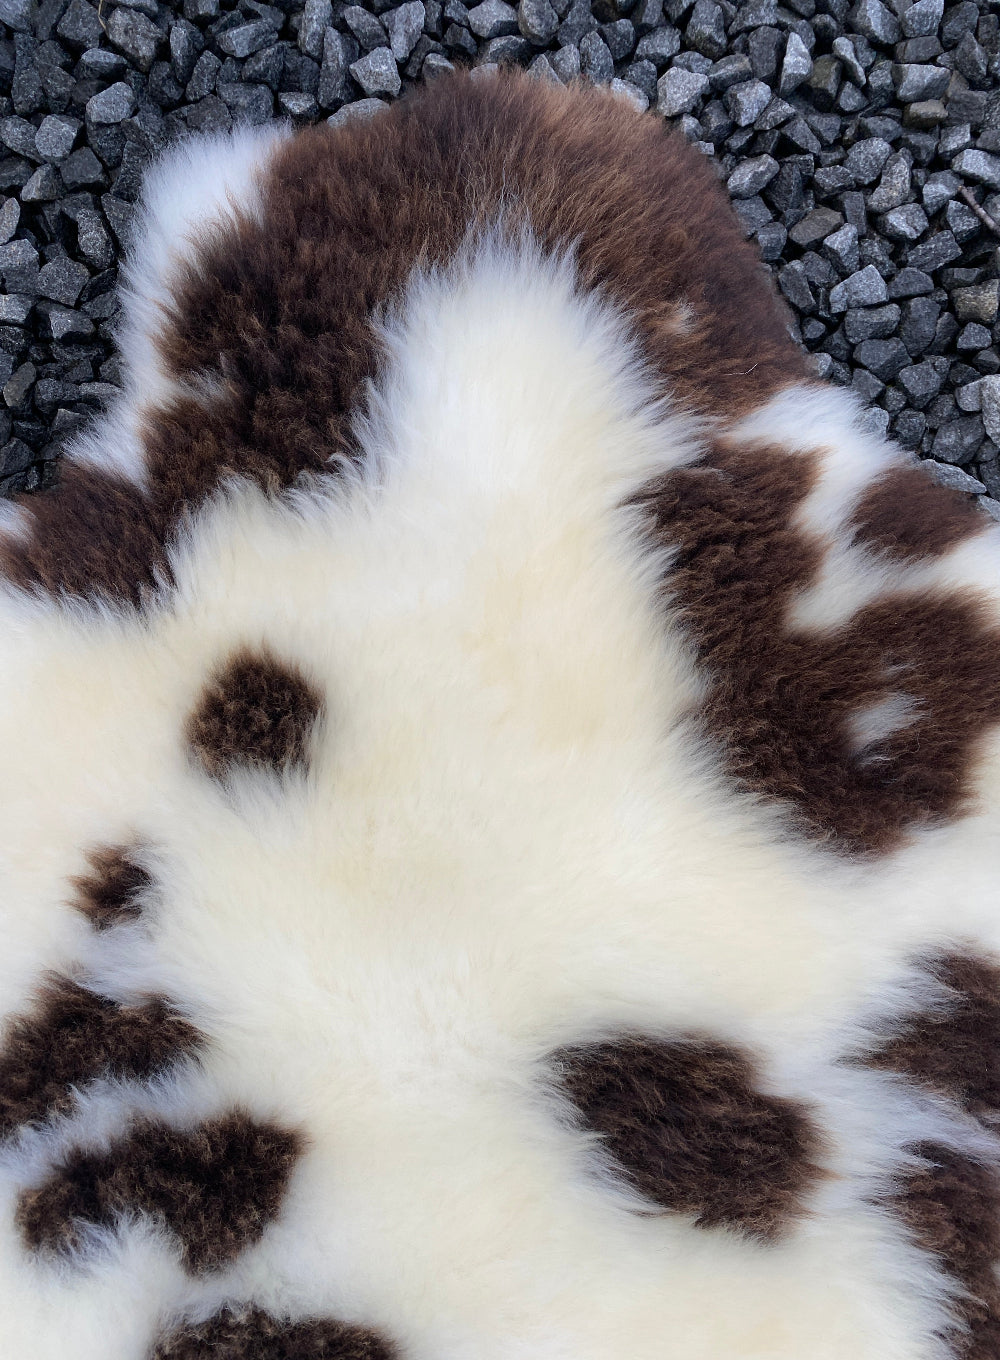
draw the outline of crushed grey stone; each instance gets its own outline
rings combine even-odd
[[[688,23],[685,33],[688,45],[696,51],[713,60],[720,58],[725,54],[727,46],[725,25],[722,8],[711,0],[697,0]]]
[[[809,50],[798,33],[791,31],[788,35],[784,56],[782,62],[779,86],[779,93],[784,96],[793,92],[809,79],[813,68],[813,61]]]
[[[17,294],[3,293],[0,297],[0,324],[24,325],[27,321],[34,305],[34,299]]]
[[[969,287],[955,289],[951,295],[955,308],[955,312],[959,321],[975,321],[990,325],[997,320],[1000,297],[1000,281],[994,278]]]
[[[986,433],[994,443],[1000,445],[1000,375],[986,375],[979,381],[979,397],[981,414]]]
[[[40,295],[69,307],[75,305],[83,288],[89,280],[90,275],[86,267],[68,258],[60,258],[45,264],[40,271],[38,285]]]
[[[916,241],[925,233],[929,226],[928,216],[919,204],[907,203],[888,212],[883,217],[881,227],[884,234],[894,240],[901,241]]]
[[[900,25],[894,14],[878,0],[860,0],[848,15],[848,25],[854,32],[862,34],[872,42],[886,46],[896,43],[900,37]]]
[[[750,81],[732,86],[726,90],[724,98],[725,106],[731,114],[737,127],[746,127],[754,122],[771,101],[771,89],[764,83],[757,80]]]
[[[856,226],[849,222],[823,240],[823,252],[843,274],[850,274],[857,271],[859,263],[859,238]]]
[[[909,103],[938,99],[947,91],[951,75],[950,71],[946,68],[918,63],[893,64],[892,75],[898,99],[904,103]]]
[[[961,491],[976,495],[980,495],[986,491],[984,483],[964,472],[960,468],[950,465],[946,462],[940,462],[933,458],[926,458],[926,463],[935,480],[941,485],[957,491]]]
[[[407,2],[388,12],[384,19],[390,42],[390,48],[398,63],[404,61],[410,56],[423,30],[425,18],[425,9],[421,0],[407,0]],[[323,55],[319,52],[311,55]]]
[[[1000,189],[1000,156],[994,155],[982,150],[968,149],[959,153],[952,162],[952,169],[957,173],[995,189]]]
[[[584,35],[579,46],[582,74],[597,84],[607,83],[614,77],[614,63],[609,49],[599,33],[593,32]]]
[[[890,303],[882,306],[867,308],[852,308],[847,311],[844,318],[844,328],[847,341],[856,346],[865,340],[891,337],[896,330],[900,319],[900,307],[896,304]]]
[[[475,35],[483,39],[489,39],[517,34],[519,30],[517,11],[503,0],[485,0],[480,4],[469,10],[468,23],[471,30]]]
[[[117,82],[106,89],[93,95],[87,102],[86,107],[87,118],[91,123],[108,125],[121,123],[133,113],[136,105],[135,96],[130,86],[123,82]]]
[[[941,23],[944,11],[944,0],[919,0],[903,12],[899,18],[904,37],[911,38],[935,35]]]
[[[976,322],[969,322],[960,332],[955,342],[956,348],[960,350],[979,350],[984,349],[991,344],[991,332],[987,327]]]
[[[944,230],[939,232],[926,241],[911,249],[908,256],[908,266],[928,273],[932,273],[962,256],[961,249],[950,231]]]
[[[870,184],[879,176],[892,152],[891,144],[880,137],[871,137],[857,142],[850,148],[845,159],[844,167],[854,182],[863,185]]]
[[[52,202],[62,196],[62,185],[59,177],[53,167],[46,164],[34,172],[21,190],[21,204]]]
[[[811,313],[816,309],[816,301],[803,265],[801,261],[793,261],[779,270],[778,277],[779,288],[787,300],[800,312]]]
[[[331,0],[305,0],[298,32],[298,47],[304,54],[317,60],[322,60],[324,37],[327,28],[333,24],[333,9]],[[421,27],[423,18],[421,5]]]
[[[401,88],[401,80],[394,57],[389,47],[381,47],[373,50],[350,65],[350,73],[369,97],[380,94],[397,95]]]
[[[559,17],[549,0],[520,0],[517,13],[518,27],[523,36],[535,44],[541,46],[548,44],[555,35],[559,26]]]
[[[885,279],[874,265],[867,265],[850,276],[831,290],[829,298],[830,308],[834,313],[846,311],[850,307],[869,307],[888,302],[888,294]]]
[[[636,49],[636,55],[639,60],[648,60],[653,62],[657,69],[662,69],[673,56],[681,49],[681,34],[671,26],[657,29],[643,37],[639,42]]]
[[[958,417],[943,424],[939,427],[933,441],[931,455],[935,460],[948,464],[959,464],[970,461],[982,442],[985,432],[981,416],[975,414]]]
[[[901,340],[893,339],[874,339],[862,341],[855,349],[854,359],[885,382],[891,382],[910,362],[909,355]]]
[[[904,390],[911,406],[922,411],[937,397],[943,386],[945,374],[938,365],[931,361],[924,361],[904,368],[898,374],[897,381]]]
[[[24,402],[36,379],[37,371],[32,363],[26,362],[16,369],[3,387],[3,398],[8,408],[17,408]]]
[[[778,163],[770,156],[766,154],[752,159],[741,161],[727,181],[727,188],[734,199],[748,198],[758,194],[776,177],[779,171]]]
[[[328,124],[335,127],[354,121],[363,121],[374,116],[386,108],[385,102],[375,98],[367,98],[349,103],[326,120]]]
[[[867,204],[869,211],[883,213],[897,207],[905,202],[911,188],[911,160],[910,153],[904,150],[893,154],[887,160],[877,188],[869,197]]]
[[[69,155],[81,127],[80,120],[64,115],[48,115],[42,121],[35,136],[36,152],[47,161],[59,162]]]
[[[684,70],[678,67],[672,67],[657,83],[658,98],[657,103],[658,110],[664,117],[674,117],[695,108],[709,87],[709,81],[707,75]]]
[[[274,32],[273,24],[265,20],[259,20],[226,30],[218,38],[218,47],[227,55],[238,59],[245,58],[267,46],[273,40]]]

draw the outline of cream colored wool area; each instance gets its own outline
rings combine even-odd
[[[246,1301],[288,1318],[327,1316],[383,1329],[407,1360],[939,1360],[957,1353],[944,1331],[955,1286],[876,1197],[922,1140],[990,1152],[989,1135],[950,1106],[896,1077],[840,1063],[879,1019],[921,1004],[911,961],[932,948],[1000,948],[996,885],[1000,749],[982,752],[975,809],[873,865],[847,863],[786,835],[779,812],[738,792],[694,721],[705,683],[660,582],[670,557],[649,547],[628,498],[652,478],[698,458],[709,431],[655,391],[624,315],[578,288],[573,260],[486,235],[440,273],[416,275],[385,328],[387,362],[357,419],[358,471],[277,499],[234,481],[197,512],[171,555],[177,586],[145,613],[3,593],[0,597],[0,1017],[24,1015],[45,972],[70,973],[117,1001],[164,994],[210,1039],[203,1059],[149,1084],[96,1082],[69,1112],[0,1146],[0,1357],[42,1360],[144,1360],[162,1328]],[[622,1032],[711,1035],[754,1056],[763,1091],[804,1101],[824,1139],[825,1177],[809,1195],[808,1213],[772,1244],[647,1208],[556,1094],[546,1062],[553,1049]],[[197,1279],[184,1270],[173,1239],[145,1216],[90,1234],[85,1252],[53,1264],[26,1251],[14,1221],[16,1198],[71,1146],[111,1147],[129,1112],[150,1111],[181,1128],[236,1105],[300,1131],[307,1139],[276,1222],[229,1268]],[[826,451],[801,521],[827,545],[825,574],[793,607],[796,627],[821,631],[883,594],[942,585],[1000,594],[1000,532],[989,529],[942,557],[903,566],[865,555],[844,527],[862,490],[897,452],[868,433],[850,396],[820,387],[792,389],[756,411],[738,433],[793,451]],[[157,171],[127,293],[125,400],[71,455],[145,478],[136,432],[143,404],[168,388],[150,339],[178,257],[196,251],[196,228],[247,199],[277,140],[249,137],[186,151]],[[191,760],[184,727],[211,670],[244,644],[296,664],[325,700],[304,771],[210,778]],[[97,934],[69,903],[67,886],[95,844],[138,842],[156,888],[139,922]],[[905,704],[859,719],[858,743],[906,718]]]

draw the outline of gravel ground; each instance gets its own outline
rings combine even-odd
[[[936,475],[975,494],[1000,519],[1000,281],[1000,0],[856,0],[747,0],[524,0],[516,7],[494,0],[467,7],[462,0],[372,0],[364,7],[339,0],[190,0],[167,4],[154,0],[0,0],[0,495],[47,485],[56,474],[60,444],[112,391],[120,376],[112,342],[117,268],[145,163],[160,145],[179,134],[283,117],[299,122],[365,116],[382,100],[455,64],[522,63],[543,79],[567,82],[582,73],[672,120],[717,165],[745,225],[774,273],[821,375],[860,390],[874,425],[934,462]]]

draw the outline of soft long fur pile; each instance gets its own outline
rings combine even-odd
[[[1000,535],[989,519],[868,432],[852,397],[811,380],[764,276],[703,161],[659,123],[596,91],[561,91],[512,75],[449,78],[363,123],[187,143],[153,171],[130,267],[122,346],[128,380],[121,404],[75,444],[57,488],[7,510],[0,533],[0,939],[0,1356],[29,1360],[990,1360],[1000,1357],[1000,910]]]

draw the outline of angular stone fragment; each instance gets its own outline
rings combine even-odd
[[[986,487],[982,482],[966,473],[958,467],[939,462],[934,458],[929,458],[924,461],[935,480],[941,485],[956,490],[971,494],[980,495],[986,491]]]
[[[516,34],[519,30],[517,11],[503,0],[483,0],[483,2],[469,10],[468,19],[469,28],[478,37],[486,40],[498,37]]]
[[[738,199],[754,197],[777,176],[779,169],[778,162],[768,155],[763,155],[740,162],[727,180],[727,189],[732,197]]]
[[[106,23],[106,31],[111,42],[141,71],[148,72],[156,56],[159,46],[165,36],[143,13],[121,6],[112,11]]]
[[[894,14],[878,0],[860,0],[848,16],[848,22],[853,31],[862,34],[874,43],[885,46],[896,43],[900,37],[900,25]]]
[[[881,223],[883,234],[893,240],[916,241],[927,230],[929,225],[927,216],[919,204],[909,203],[896,208],[885,214]]]
[[[854,355],[855,361],[860,363],[884,382],[891,382],[910,362],[909,356],[901,340],[896,339],[875,339],[864,341],[856,347]]]
[[[244,59],[270,44],[274,40],[275,29],[269,21],[260,20],[229,29],[220,35],[217,46],[227,55],[239,59]]]
[[[545,46],[555,35],[559,26],[559,17],[549,0],[521,0],[517,13],[518,27],[523,36],[538,46]]]
[[[874,182],[884,167],[891,153],[891,145],[881,137],[871,137],[855,143],[848,152],[844,164],[846,169],[856,183],[864,185]]]
[[[831,289],[829,300],[831,309],[834,313],[846,311],[850,307],[879,305],[888,301],[888,293],[885,280],[875,265],[867,265]]]
[[[124,82],[119,82],[92,96],[86,103],[86,112],[89,122],[99,125],[118,124],[131,115],[136,107],[135,96],[131,87]]]
[[[36,133],[35,142],[37,151],[46,161],[59,162],[66,158],[70,153],[81,125],[78,119],[61,115],[50,115],[43,119]]]
[[[394,96],[398,94],[401,88],[401,80],[395,59],[389,47],[379,47],[368,53],[350,66],[351,74],[368,96],[383,94]]]
[[[961,416],[947,422],[939,427],[934,439],[931,452],[934,459],[948,464],[960,464],[970,462],[983,440],[985,432],[981,415]]]
[[[1000,375],[989,375],[981,379],[979,386],[979,395],[982,418],[986,432],[993,442],[1000,445]]]
[[[322,60],[324,35],[327,27],[333,23],[332,0],[306,0],[302,14],[298,34],[298,44],[300,51],[316,60]],[[423,22],[423,8],[421,4],[421,26]]]
[[[952,169],[957,173],[987,185],[991,188],[1000,190],[1000,157],[981,150],[965,149],[952,162]]]
[[[725,104],[732,116],[737,127],[746,127],[753,123],[770,103],[772,97],[770,89],[764,82],[751,80],[731,87],[725,92]]]
[[[911,405],[919,410],[923,409],[940,393],[944,380],[944,375],[932,361],[926,361],[903,368],[896,379],[905,392]]]
[[[708,76],[674,66],[660,78],[657,84],[658,99],[657,106],[659,113],[665,117],[674,117],[694,109],[709,88]]]
[[[408,0],[391,11],[385,17],[385,23],[389,37],[391,51],[398,62],[407,61],[423,30],[425,15],[424,4],[419,0]],[[320,52],[312,55],[322,55],[322,44],[320,44]]]
[[[701,54],[713,60],[717,60],[726,54],[727,44],[723,13],[721,7],[710,0],[697,0],[686,29],[687,44]]]
[[[852,223],[846,223],[838,230],[833,232],[824,239],[822,249],[824,254],[833,262],[840,272],[845,274],[857,271],[859,262],[859,239],[857,227]]]
[[[935,35],[941,23],[944,11],[944,0],[918,0],[910,8],[903,11],[900,21],[904,37],[911,38]]]
[[[947,68],[916,63],[899,63],[892,66],[892,76],[899,102],[907,103],[941,98],[947,91],[951,75]]]
[[[951,294],[956,315],[960,321],[973,321],[991,325],[997,320],[1000,297],[1000,280],[993,278],[973,286],[957,289]]]
[[[779,92],[783,96],[793,92],[810,77],[813,67],[813,61],[809,51],[802,39],[795,31],[789,33],[781,69]]]

